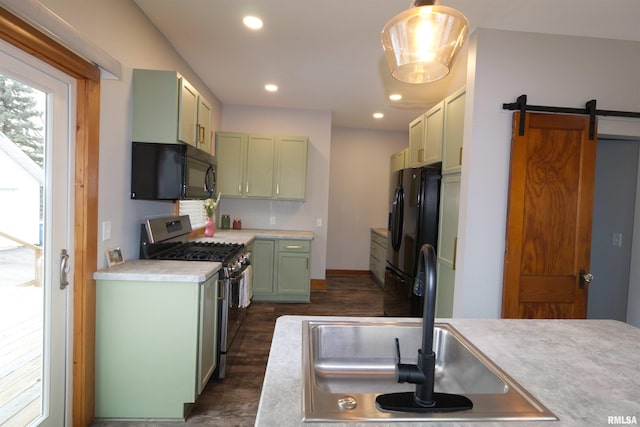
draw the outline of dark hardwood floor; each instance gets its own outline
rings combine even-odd
[[[253,302],[248,308],[246,318],[229,352],[226,376],[224,380],[211,380],[194,406],[186,423],[146,422],[97,422],[91,425],[95,427],[151,426],[158,427],[183,425],[188,426],[211,426],[238,427],[253,426],[257,411],[263,379],[268,359],[271,340],[277,318],[284,315],[305,315],[316,316],[321,315],[344,316],[383,316],[382,291],[379,285],[375,283],[370,275],[343,275],[333,274],[327,276],[327,290],[312,291],[310,304]]]

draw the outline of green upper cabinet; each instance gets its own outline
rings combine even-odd
[[[273,136],[267,135],[249,135],[247,139],[246,170],[244,185],[244,197],[271,198],[273,194],[274,156],[275,140]],[[218,162],[222,162],[225,160],[218,158]]]
[[[425,118],[423,114],[412,121],[409,125],[409,155],[407,167],[416,167],[424,161],[424,128]]]
[[[216,137],[217,181],[217,189],[226,197],[243,197],[243,186],[246,155],[246,147],[248,135],[244,134],[217,132]]]
[[[443,162],[442,169],[443,173],[461,172],[464,123],[465,101],[465,88],[462,88],[445,99],[444,143],[443,144]]]
[[[198,133],[197,136],[197,147],[209,153],[213,153],[213,143],[212,139],[213,131],[213,125],[212,118],[213,110],[212,106],[204,97],[200,96],[198,100],[197,120],[197,124],[196,128]]]
[[[300,200],[304,200],[306,195],[306,183],[308,151],[308,138],[301,136],[279,136],[276,140],[276,157],[275,180],[276,189],[274,197],[277,199]]]
[[[297,136],[283,136],[250,134],[230,132],[216,132],[216,149],[218,184],[218,188],[224,197],[243,197],[273,199],[304,200],[306,188],[306,179],[308,138]]]
[[[441,101],[427,112],[413,120],[409,125],[409,167],[416,167],[428,165],[442,161],[442,152],[443,130],[444,117],[443,102]]]
[[[203,97],[195,89],[185,78],[175,71],[133,69],[133,124],[132,135],[133,141],[142,142],[169,143],[186,143],[197,147],[211,153],[212,113],[211,104]]]
[[[425,152],[424,165],[430,165],[442,161],[443,126],[444,124],[444,103],[440,102],[426,113],[425,114],[424,146]]]
[[[465,96],[466,91],[464,87],[455,92],[415,119],[409,125],[409,143],[407,167],[416,167],[435,164],[442,161],[442,173],[456,173],[461,171],[464,124]]]

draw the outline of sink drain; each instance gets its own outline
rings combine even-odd
[[[340,409],[345,410],[350,410],[354,409],[357,405],[357,401],[353,397],[349,396],[344,396],[339,398],[337,402]]]

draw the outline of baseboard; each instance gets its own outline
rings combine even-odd
[[[326,270],[326,275],[368,275],[372,273],[368,270]]]
[[[311,279],[310,288],[310,290],[326,290],[327,288],[325,279]]]

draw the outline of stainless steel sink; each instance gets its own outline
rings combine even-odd
[[[304,421],[399,421],[474,420],[478,421],[515,420],[558,420],[553,414],[448,324],[435,324],[433,350],[436,354],[435,391],[466,395],[473,403],[473,409],[465,412],[420,414],[382,411],[376,407],[375,398],[380,394],[393,392],[414,391],[415,385],[397,383],[395,375],[396,353],[395,338],[399,339],[402,363],[415,363],[422,337],[422,324],[409,322],[370,322],[304,321],[303,325]]]

